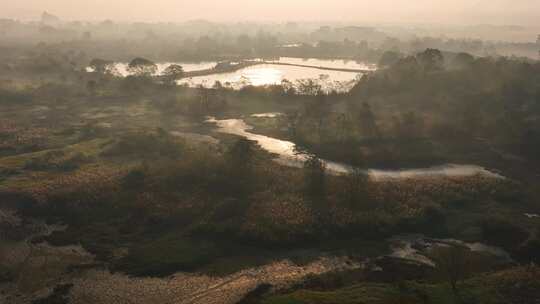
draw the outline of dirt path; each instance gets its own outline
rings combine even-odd
[[[112,274],[107,271],[92,270],[82,277],[74,281],[74,286],[71,292],[71,304],[99,304],[103,303],[134,304],[152,303],[169,304],[234,304],[259,285],[263,283],[271,284],[275,289],[283,288],[300,281],[310,274],[319,274],[334,270],[358,268],[363,266],[341,257],[324,257],[312,263],[304,266],[298,266],[287,260],[278,261],[263,266],[247,269],[225,277],[211,277],[207,275],[180,273],[168,278],[138,278],[130,277],[120,274]]]

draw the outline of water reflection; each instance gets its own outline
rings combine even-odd
[[[270,113],[265,113],[253,114],[250,116],[257,118],[275,118],[283,115],[283,113],[275,112],[268,112]]]
[[[207,122],[215,123],[217,127],[218,132],[240,136],[256,142],[263,149],[278,156],[275,161],[283,165],[294,167],[302,167],[308,155],[297,151],[296,146],[293,142],[287,141],[249,132],[253,128],[241,119],[232,119],[218,120],[214,118],[209,118]],[[446,165],[428,168],[389,170],[370,169],[366,171],[373,180],[412,178],[426,176],[465,176],[482,175],[497,178],[505,178],[502,176],[477,165],[464,165],[448,164]],[[346,164],[325,160],[323,160],[329,172],[336,174],[346,173],[351,171],[352,167]],[[271,113],[263,113],[255,115],[267,115]]]
[[[452,246],[489,255],[498,259],[499,261],[508,263],[513,261],[508,252],[501,248],[476,242],[470,243],[455,239],[445,239],[429,238],[420,234],[416,235],[412,235],[403,235],[395,236],[390,239],[392,253],[388,256],[412,261],[429,266],[434,267],[436,266],[434,262],[429,256],[429,251],[435,247],[447,247]]]
[[[190,86],[201,86],[210,88],[218,81],[223,85],[235,89],[239,89],[248,85],[258,86],[275,85],[282,84],[283,80],[287,80],[294,84],[300,80],[305,80],[309,79],[320,85],[324,90],[329,91],[334,90],[340,92],[346,92],[352,88],[362,74],[351,72],[321,70],[314,68],[266,64],[262,64],[256,66],[248,67],[229,73],[216,74],[194,77],[180,80],[178,83]]]
[[[362,62],[358,62],[353,60],[333,59],[325,59],[307,58],[285,57],[280,57],[279,60],[276,60],[277,62],[282,63],[292,64],[305,65],[328,68],[345,69],[371,70],[376,70],[376,64],[369,64]]]
[[[342,69],[369,70],[375,70],[377,66],[360,62],[337,59],[336,60],[326,59],[310,59],[286,57],[282,57],[274,61],[277,63],[283,63],[313,66],[313,68],[307,67],[279,65],[275,64],[263,64],[244,68],[234,72],[213,74],[182,79],[178,81],[178,85],[185,85],[193,87],[203,86],[209,88],[213,87],[218,80],[223,85],[235,89],[239,89],[248,85],[257,86],[280,85],[285,79],[297,86],[298,81],[312,80],[315,83],[321,86],[323,90],[328,91],[346,92],[350,90],[362,75],[361,73],[346,71],[338,71],[322,70],[315,67]],[[154,76],[162,75],[164,71],[169,65],[174,64],[182,66],[185,72],[189,72],[207,70],[213,69],[219,63],[214,61],[196,62],[166,62],[156,63],[157,70]],[[122,77],[126,77],[133,74],[129,72],[128,63],[122,62],[114,63],[114,70]],[[92,72],[93,68],[87,67],[86,72]],[[231,66],[240,62],[230,62]],[[254,61],[262,61],[262,59],[254,59]]]

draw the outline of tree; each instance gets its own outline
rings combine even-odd
[[[486,243],[504,248],[508,250],[514,250],[520,246],[525,241],[529,238],[529,232],[523,228],[502,218],[492,217],[484,220],[481,224],[483,238]]]
[[[290,81],[286,79],[283,79],[281,83],[281,85],[283,92],[286,96],[291,96],[296,94],[296,89],[293,83]]]
[[[351,121],[347,115],[343,113],[336,118],[336,136],[339,138],[340,142],[345,142],[350,139],[351,132],[352,126]]]
[[[319,92],[314,100],[307,105],[306,112],[307,116],[314,122],[315,126],[315,130],[318,136],[319,143],[322,143],[323,139],[323,133],[325,125],[326,120],[330,112],[330,104],[326,94]]]
[[[139,190],[144,187],[145,181],[147,177],[146,168],[142,167],[140,168],[133,169],[123,178],[122,183],[123,188],[126,189]]]
[[[540,264],[540,236],[538,236],[539,238],[534,239],[527,241],[524,245],[519,248],[518,255],[520,259],[524,262],[534,263],[536,264]]]
[[[412,56],[408,56],[404,58],[402,58],[392,67],[392,71],[398,74],[398,76],[402,79],[409,79],[412,77],[417,75],[419,70],[419,63],[416,57]]]
[[[229,186],[229,190],[233,193],[242,195],[250,191],[255,181],[253,171],[255,163],[256,150],[254,142],[244,138],[240,138],[230,147],[225,156],[226,163],[225,163],[228,180],[226,181]]]
[[[177,80],[183,77],[184,73],[183,67],[177,64],[170,64],[163,72],[163,76],[166,84],[174,84],[176,80]]]
[[[365,170],[361,167],[354,166],[345,176],[346,183],[344,189],[346,197],[346,201],[349,209],[355,211],[371,207],[369,203],[369,198],[367,186],[368,186],[369,177]]]
[[[361,107],[358,115],[359,123],[360,130],[364,137],[369,138],[375,138],[381,136],[376,122],[375,116],[371,108],[371,107],[368,103],[364,102]]]
[[[157,65],[153,62],[147,59],[138,57],[134,59],[128,64],[128,71],[134,75],[137,76],[145,76],[145,77],[154,75],[157,71]]]
[[[418,138],[422,136],[424,132],[424,121],[421,116],[418,115],[414,112],[410,111],[400,116],[400,118],[396,117],[394,119],[394,124],[395,134],[397,138],[406,139],[411,139]]]
[[[326,173],[326,166],[324,162],[314,155],[309,155],[307,159],[305,160],[303,170],[304,168],[304,172],[305,186],[306,194],[316,201],[320,202],[320,201],[324,200],[325,195]]]
[[[297,89],[298,94],[302,95],[306,95],[315,96],[321,94],[322,94],[322,89],[321,85],[314,80],[312,79],[302,79],[297,81]]]
[[[101,74],[115,74],[114,71],[115,70],[114,66],[114,62],[107,60],[97,58],[93,58],[95,59],[92,59],[89,65],[89,66],[93,71],[98,73]]]
[[[436,266],[440,276],[449,283],[455,296],[458,296],[458,286],[459,282],[465,279],[469,272],[469,263],[467,255],[467,250],[469,249],[459,247],[456,245],[451,245],[448,247],[438,247],[433,250],[434,261],[436,262]]]
[[[451,66],[455,68],[462,69],[467,68],[471,66],[475,60],[473,56],[467,53],[462,52],[457,54],[452,61]]]
[[[283,121],[292,139],[297,139],[299,126],[301,120],[300,113],[297,111],[292,111],[282,116],[283,117]]]
[[[235,170],[245,172],[249,170],[252,167],[255,156],[255,146],[254,142],[249,140],[245,138],[240,138],[229,150],[227,153],[227,159],[230,166]]]
[[[401,57],[400,53],[395,51],[385,51],[379,60],[379,66],[385,68],[383,67],[388,67],[393,65],[399,61]]]
[[[94,80],[89,80],[87,83],[87,89],[90,96],[94,96],[96,95],[97,87],[97,82]]]
[[[416,57],[418,61],[423,68],[425,72],[433,72],[443,70],[444,64],[444,58],[440,50],[435,49],[431,49],[427,48],[424,52],[419,53]]]

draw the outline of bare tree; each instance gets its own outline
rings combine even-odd
[[[283,116],[283,122],[285,125],[290,135],[293,139],[296,139],[298,135],[298,130],[300,122],[300,113],[297,111],[292,111]]]
[[[440,276],[450,284],[454,295],[458,296],[458,284],[467,277],[469,270],[469,266],[467,254],[467,249],[455,245],[451,245],[448,247],[438,247],[434,249],[433,254],[437,269]]]

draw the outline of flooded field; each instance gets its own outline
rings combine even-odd
[[[353,60],[335,59],[328,59],[306,58],[284,57],[280,57],[279,60],[275,60],[275,62],[291,64],[305,65],[328,68],[345,69],[375,70],[376,70],[376,65],[372,64],[368,64],[363,62],[358,62]]]
[[[214,86],[217,81],[228,88],[239,89],[248,85],[259,86],[278,85],[286,81],[290,82],[292,86],[298,87],[300,81],[306,81],[310,80],[319,85],[326,91],[333,91],[344,92],[350,90],[363,73],[346,70],[375,70],[377,66],[351,60],[335,59],[325,59],[281,57],[278,59],[265,61],[269,64],[261,64],[243,68],[233,72],[225,73],[219,73],[182,79],[178,81],[178,85],[187,85],[192,87],[201,86],[209,88]],[[185,72],[203,71],[213,69],[219,63],[215,61],[208,61],[199,63],[185,62],[168,62],[156,63],[157,71],[154,76],[162,75],[164,70],[171,64],[176,64],[182,66]],[[127,63],[119,62],[114,64],[114,68],[120,76],[125,77],[131,75]],[[92,72],[92,68],[87,68],[87,71]],[[262,61],[262,59],[256,59],[253,61]],[[325,69],[339,69],[337,70],[323,70]],[[345,71],[337,71],[342,68]]]
[[[220,82],[223,86],[238,89],[250,85],[257,86],[278,85],[285,81],[289,81],[293,86],[297,86],[297,81],[310,80],[321,86],[323,90],[330,91],[334,90],[340,92],[347,91],[351,89],[362,74],[352,72],[323,70],[315,68],[266,64],[258,65],[244,68],[234,72],[195,77],[180,80],[178,83],[182,85],[195,86],[212,87],[216,82]]]

